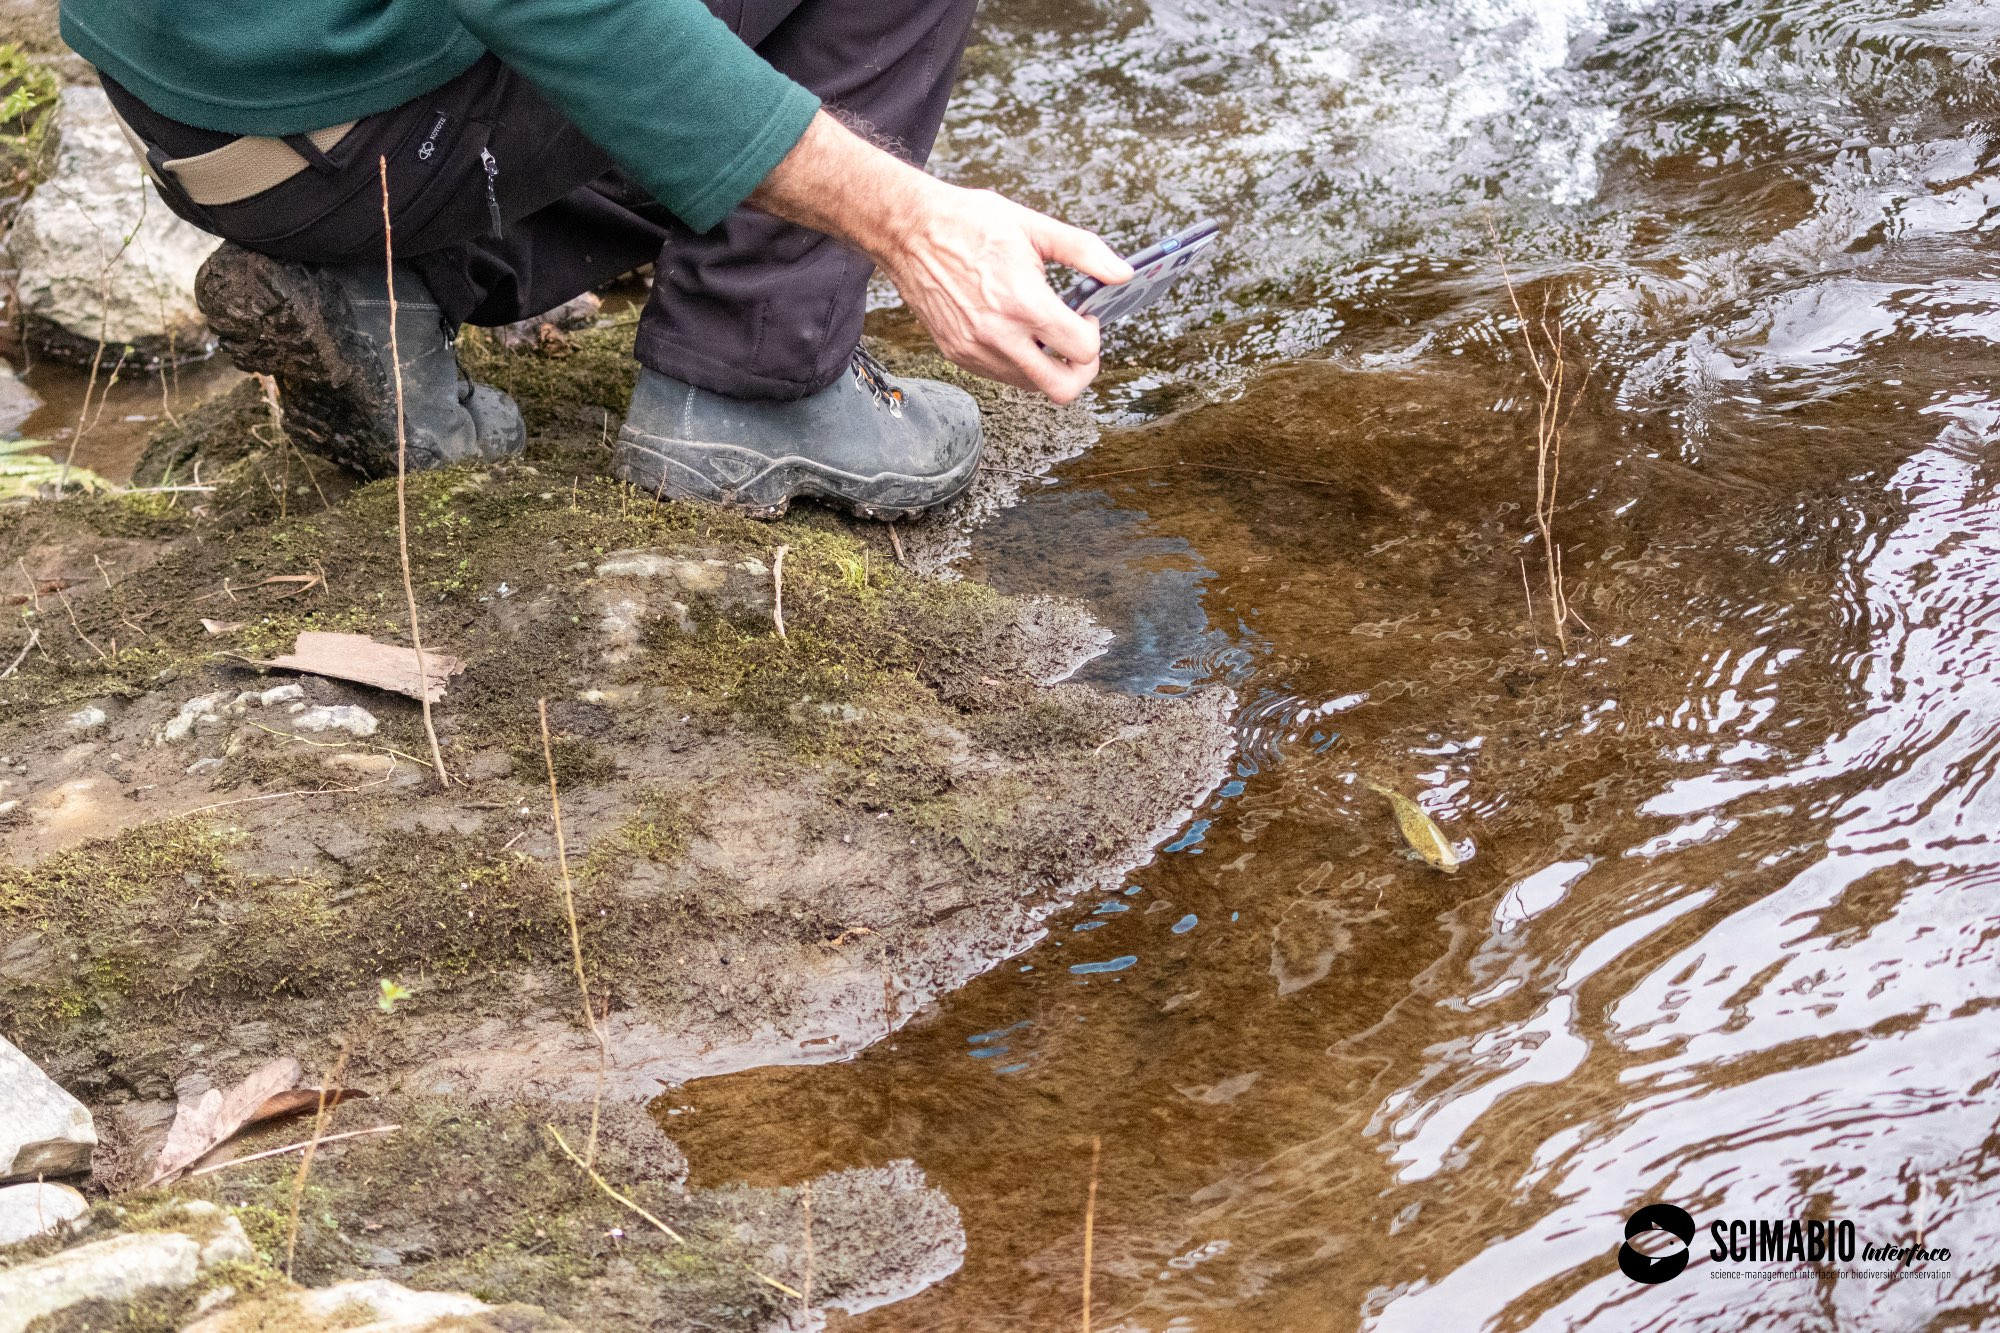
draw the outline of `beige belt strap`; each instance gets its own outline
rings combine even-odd
[[[230,204],[253,197],[292,178],[309,165],[306,159],[282,139],[247,135],[208,152],[191,157],[167,160],[163,165],[172,172],[181,190],[195,203],[204,207]],[[322,152],[330,152],[357,124],[352,122],[309,132],[306,138]],[[152,170],[144,142],[120,116],[120,129],[150,174]]]

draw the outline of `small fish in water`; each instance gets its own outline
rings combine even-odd
[[[1409,846],[1429,865],[1447,873],[1456,873],[1460,863],[1455,850],[1440,828],[1417,802],[1388,787],[1372,782],[1366,782],[1368,789],[1386,798],[1392,807],[1400,833]]]

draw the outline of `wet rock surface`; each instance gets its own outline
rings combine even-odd
[[[806,1327],[916,1291],[957,1267],[965,1244],[955,1208],[906,1163],[771,1189],[689,1190],[678,1154],[637,1108],[677,1082],[760,1063],[833,1060],[883,1038],[949,990],[1037,939],[1047,912],[1139,864],[1217,782],[1229,745],[1225,692],[1141,698],[1060,682],[1106,640],[1080,607],[937,577],[967,514],[901,532],[904,562],[884,529],[807,509],[774,526],[656,501],[602,477],[604,412],[625,372],[616,332],[590,331],[538,352],[487,352],[473,372],[519,395],[534,432],[525,462],[411,478],[410,547],[427,648],[469,662],[433,713],[450,785],[440,783],[415,701],[327,678],[261,673],[303,631],[358,633],[406,644],[392,485],[362,487],[317,464],[303,483],[242,431],[268,425],[247,389],[178,422],[159,447],[216,484],[200,497],[100,496],[0,511],[0,555],[41,581],[25,612],[41,639],[0,691],[1,790],[0,1025],[101,1112],[100,1189],[141,1182],[179,1094],[227,1083],[279,1054],[323,1070],[346,1050],[345,1080],[376,1095],[337,1109],[332,1131],[395,1123],[399,1130],[328,1146],[316,1159],[296,1276],[312,1284],[372,1277],[536,1307],[586,1328],[648,1327],[663,1307],[728,1328]],[[287,1209],[295,1158],[240,1163],[179,1185],[256,1218]],[[598,1171],[686,1238],[678,1245],[600,1192],[556,1146],[555,1132],[581,1151],[601,1091]],[[1003,446],[1039,436],[994,399],[995,486],[1042,465]],[[581,1015],[566,897],[604,1047]],[[240,1151],[303,1138],[296,1123],[251,1136]],[[376,1006],[385,979],[411,992],[391,1015]],[[548,765],[561,795],[564,842],[551,822]],[[780,544],[786,636],[773,623]]]
[[[22,381],[12,367],[0,360],[0,438],[17,436],[23,423],[43,404],[41,398]]]
[[[30,1180],[40,1176],[67,1176],[88,1173],[97,1140],[90,1112],[75,1098],[59,1086],[5,1038],[0,1038],[0,1182]]]
[[[9,261],[18,269],[17,290],[30,335],[47,353],[87,362],[99,355],[100,343],[111,361],[125,355],[144,365],[206,356],[213,346],[191,297],[194,272],[218,242],[175,217],[158,197],[124,138],[108,100],[99,86],[73,85],[63,90],[57,124],[60,141],[53,174],[22,206],[5,241]]]

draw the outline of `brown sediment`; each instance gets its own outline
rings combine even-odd
[[[407,488],[410,577],[429,645],[470,662],[435,712],[452,789],[425,780],[427,741],[415,702],[325,678],[264,674],[252,665],[312,629],[406,638],[394,483],[357,486],[325,468],[279,481],[280,448],[253,383],[188,415],[157,441],[147,474],[202,475],[214,493],[83,498],[0,510],[0,567],[38,646],[1,685],[0,857],[0,1026],[101,1113],[113,1183],[148,1139],[149,1116],[191,1077],[222,1080],[280,1052],[320,1066],[392,979],[415,994],[357,1044],[344,1082],[378,1093],[366,1116],[405,1130],[329,1147],[307,1183],[298,1276],[319,1281],[367,1267],[314,1228],[354,1237],[364,1223],[423,1234],[381,1273],[604,1319],[621,1292],[743,1303],[738,1327],[760,1327],[787,1298],[712,1254],[646,1256],[637,1234],[605,1242],[617,1210],[538,1133],[542,1118],[585,1115],[602,1070],[607,1121],[685,1078],[768,1062],[804,1063],[851,1054],[1038,936],[1047,911],[1137,864],[1216,782],[1228,747],[1226,694],[1134,698],[1058,681],[1104,641],[1080,609],[899,568],[880,529],[809,511],[775,526],[660,501],[603,477],[601,398],[621,392],[627,327],[568,337],[555,355],[478,349],[468,360],[520,397],[533,433],[525,462],[412,476]],[[934,1233],[909,1274],[871,1279],[882,1294],[914,1290],[963,1244],[944,1200],[903,1167],[870,1222],[923,1217]],[[574,956],[548,813],[550,772],[560,787],[580,948],[603,1014],[608,1060],[575,1010]],[[864,1264],[824,1178],[815,1186],[813,1303],[840,1303],[839,1267]],[[401,1173],[422,1155],[467,1159],[492,1158],[443,1192],[491,1194],[479,1231]],[[563,1212],[592,1217],[588,1246],[533,1248],[521,1199],[557,1188]],[[200,1179],[233,1203],[292,1179],[296,1164],[282,1157]],[[905,535],[920,565],[941,563],[965,514]],[[595,1167],[622,1189],[654,1177],[600,1140]],[[784,547],[784,639],[774,631],[775,547]],[[757,1257],[758,1270],[796,1287],[785,1253]],[[770,1213],[796,1248],[796,1203]],[[546,696],[552,733],[545,764],[536,702]],[[344,1106],[329,1131],[362,1127]]]

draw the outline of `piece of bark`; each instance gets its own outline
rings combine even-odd
[[[170,1181],[241,1129],[267,1101],[297,1086],[303,1072],[297,1060],[287,1056],[274,1059],[225,1092],[213,1088],[199,1097],[182,1100],[156,1162],[148,1187]]]
[[[449,678],[465,670],[466,662],[451,655],[427,649],[423,655],[424,672],[418,673],[418,655],[412,648],[383,644],[364,634],[300,632],[293,652],[259,664],[360,683],[434,703],[443,697]]]

